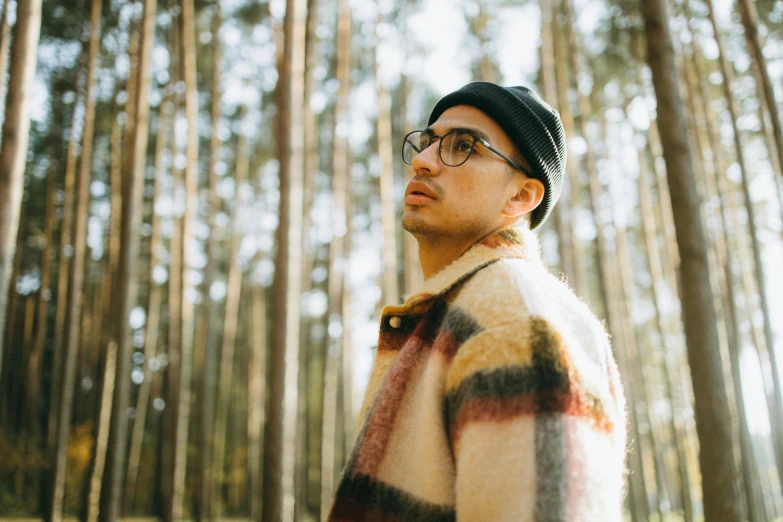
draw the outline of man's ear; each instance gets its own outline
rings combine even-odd
[[[503,213],[509,217],[515,217],[533,210],[541,203],[545,192],[544,184],[539,180],[534,178],[526,177],[523,182],[519,185],[515,193],[507,202],[507,207]]]

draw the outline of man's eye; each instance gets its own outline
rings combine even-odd
[[[472,141],[467,139],[458,139],[454,146],[456,151],[463,152],[468,152],[472,149],[473,145]]]

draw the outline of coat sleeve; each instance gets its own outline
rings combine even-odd
[[[566,521],[570,522],[621,521],[624,480],[625,434],[625,405],[618,373],[607,341],[601,346],[568,346],[554,328],[544,319],[529,318],[523,326],[508,324],[483,331],[470,338],[458,349],[448,368],[445,395],[446,422],[456,467],[456,518],[458,522],[477,521]]]

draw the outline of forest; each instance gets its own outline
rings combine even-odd
[[[783,365],[776,354],[783,345],[783,0],[378,0],[0,0],[0,383],[0,519],[101,522],[125,519],[296,521],[324,521],[356,435],[356,421],[377,345],[380,311],[423,284],[416,240],[400,226],[405,186],[413,173],[399,155],[406,132],[426,127],[429,111],[442,96],[473,80],[532,87],[561,115],[568,143],[567,173],[561,199],[538,233],[548,270],[564,280],[606,325],[628,399],[629,438],[624,508],[627,521],[783,522]]]

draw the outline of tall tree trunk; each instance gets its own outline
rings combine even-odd
[[[761,490],[761,482],[746,411],[746,402],[742,382],[741,372],[739,332],[735,330],[731,333],[735,337],[730,344],[730,350],[732,377],[735,391],[735,399],[739,423],[739,433],[742,456],[743,483],[748,503],[749,515],[751,522],[762,522],[769,519]],[[730,302],[734,303],[733,287],[729,287],[729,296]],[[726,278],[731,277],[730,268],[726,266]],[[736,314],[736,307],[732,306],[728,313]]]
[[[157,352],[160,323],[160,312],[162,304],[162,287],[154,281],[154,270],[161,261],[159,253],[163,247],[160,228],[160,219],[155,208],[162,191],[163,161],[167,136],[169,132],[170,104],[169,96],[165,94],[159,108],[155,152],[154,176],[153,187],[150,241],[150,261],[149,276],[150,286],[148,298],[144,340],[144,377],[139,389],[135,409],[136,413],[131,438],[124,494],[124,512],[127,516],[132,512],[147,416],[147,411],[151,395],[153,374],[150,362]]]
[[[497,67],[493,62],[488,49],[489,42],[487,25],[490,17],[487,11],[487,5],[483,3],[474,4],[477,9],[474,15],[466,10],[466,16],[469,29],[478,42],[478,47],[480,50],[479,62],[473,66],[472,76],[486,82],[496,82],[498,74]]]
[[[36,68],[37,50],[41,21],[41,0],[18,0],[15,36],[11,50],[11,57],[7,96],[5,102],[7,108],[2,133],[2,144],[0,148],[0,343],[5,337],[4,332],[12,267],[18,230],[23,189],[23,180],[26,163],[29,134],[29,97]],[[0,346],[0,370],[1,372],[4,348]]]
[[[666,326],[662,316],[663,302],[661,285],[665,282],[657,245],[657,235],[655,227],[652,203],[646,174],[644,154],[640,150],[639,155],[640,174],[638,179],[640,204],[644,241],[644,254],[651,277],[651,284],[656,326],[662,346],[666,346],[671,334]],[[672,413],[669,425],[670,436],[675,447],[677,468],[679,475],[679,496],[685,522],[692,522],[694,518],[692,500],[690,493],[690,480],[683,438],[684,435],[677,421],[678,413],[678,401],[675,396],[672,378],[675,372],[672,367],[670,353],[662,353],[663,366],[662,371],[667,395],[672,405]]]
[[[719,343],[713,299],[709,278],[706,241],[699,213],[699,201],[690,150],[686,135],[682,101],[677,82],[678,73],[674,60],[673,47],[664,0],[648,0],[642,4],[647,38],[648,61],[651,67],[657,102],[657,119],[667,170],[677,241],[680,248],[681,262],[683,317],[695,399],[695,414],[700,442],[700,458],[705,519],[719,521],[740,521],[742,497],[736,478],[738,474],[734,460],[724,457],[734,453],[731,428],[726,421],[729,417],[726,390],[718,347]]]
[[[723,202],[717,190],[717,185],[719,153],[713,148],[708,155],[703,152],[716,142],[710,119],[710,103],[704,88],[698,53],[691,31],[689,50],[683,50],[683,89],[686,94],[686,117],[691,138],[695,150],[694,167],[701,201],[706,202],[701,207],[703,223],[710,225],[706,227],[708,239],[708,256],[713,293],[717,298],[714,304],[718,321],[716,325],[718,329],[725,382],[733,383],[731,364],[731,352],[739,350],[739,346],[731,346],[738,339],[733,332],[739,327],[731,321],[737,316],[733,312],[734,303],[728,301],[729,295],[733,295],[733,280],[726,277],[731,257],[727,247],[727,231]],[[731,416],[727,421],[733,429],[734,440],[741,442],[734,447],[733,456],[739,467],[747,466],[754,458],[744,452],[750,447],[742,443],[742,422],[738,418],[735,386],[728,386],[727,391],[729,412]],[[752,482],[746,482],[742,491],[750,507],[754,497],[754,486]],[[682,3],[686,17],[690,17],[688,1]],[[708,202],[718,201],[717,206]]]
[[[582,58],[581,48],[573,22],[571,0],[563,0],[562,5],[568,49],[568,56],[578,102],[578,112],[574,120],[578,126],[580,134],[587,144],[584,156],[584,168],[588,175],[588,199],[589,207],[595,223],[596,233],[596,251],[595,258],[598,275],[599,302],[602,309],[601,315],[606,321],[607,330],[612,331],[611,327],[608,298],[606,288],[609,275],[606,262],[604,258],[607,251],[603,220],[599,211],[601,207],[601,187],[599,179],[595,154],[595,144],[587,130],[587,119],[592,112],[588,98],[578,86],[579,79],[584,73],[581,62]]]
[[[715,242],[721,273],[719,279],[725,289],[723,309],[727,326],[728,350],[736,406],[744,482],[751,520],[767,520],[763,503],[763,493],[759,490],[761,483],[748,427],[739,370],[735,366],[740,362],[741,340],[731,268],[735,252],[739,251],[737,247],[730,247],[735,234],[730,234],[725,206],[733,206],[731,195],[727,193],[725,176],[726,168],[714,113],[711,109],[704,84],[705,75],[701,63],[701,57],[694,38],[695,28],[691,27],[693,19],[688,2],[684,1],[684,5],[691,35],[690,46],[694,68],[690,83],[695,83],[701,103],[693,104],[702,109],[712,160],[712,176],[706,173],[706,187],[709,192],[709,198],[717,197],[719,216]],[[774,406],[770,406],[772,442],[776,455],[780,455],[780,447],[776,447],[776,441],[780,440],[780,431],[783,427],[774,421],[776,414]],[[724,92],[729,108],[730,117],[735,120],[733,109],[734,103],[729,85],[731,76],[725,78]],[[752,237],[757,237],[752,205],[748,223]],[[738,160],[743,178],[743,185],[747,185],[744,160],[740,149]],[[723,62],[722,45],[718,34],[719,61]],[[762,313],[762,319],[769,324],[769,316]],[[712,15],[711,5],[708,5],[708,17]],[[734,124],[734,130],[738,137],[739,131]],[[725,63],[721,63],[721,69],[728,67]],[[760,298],[765,305],[765,294]],[[754,246],[759,245],[756,238]]]
[[[14,430],[20,430],[19,415],[21,393],[24,387],[20,380],[19,376],[9,370],[23,364],[24,355],[24,346],[18,335],[19,316],[23,313],[24,306],[19,306],[20,297],[16,287],[25,253],[24,245],[27,233],[22,225],[17,232],[16,242],[11,272],[8,296],[7,317],[3,319],[6,325],[5,338],[0,338],[0,342],[9,347],[6,363],[3,367],[6,375],[0,378],[0,384],[4,382],[11,398],[0,406],[0,420],[9,419]],[[25,198],[23,189],[19,218],[20,224],[25,222],[29,198]],[[4,372],[0,368],[0,376]]]
[[[345,235],[350,225],[347,220],[348,188],[348,129],[341,129],[340,124],[347,125],[350,93],[351,43],[351,15],[347,0],[339,0],[338,5],[336,63],[336,78],[339,83],[335,108],[335,129],[333,145],[332,227],[333,235],[329,251],[328,306],[329,327],[333,329],[332,322],[339,318],[341,331],[337,333],[331,332],[328,337],[325,365],[321,481],[321,515],[322,519],[329,513],[337,474],[336,461],[338,438],[338,376],[340,372],[343,341],[345,335],[343,302],[347,261],[345,246]]]
[[[172,231],[169,239],[170,251],[168,286],[168,363],[166,371],[166,405],[167,411],[162,422],[161,465],[161,509],[164,516],[169,518],[172,510],[174,459],[176,440],[177,398],[179,387],[179,366],[181,345],[182,275],[183,254],[182,249],[182,221],[183,171],[175,162],[172,167],[172,191],[174,195],[174,201],[172,213]],[[181,51],[179,43],[180,35],[179,23],[175,19],[170,27],[169,38],[169,51],[173,58],[170,63],[171,84],[176,85],[181,81]],[[169,146],[171,159],[179,155],[180,141],[175,130],[181,104],[181,97],[176,88],[172,94],[173,106]]]
[[[557,83],[555,68],[553,24],[554,13],[553,8],[553,0],[539,0],[541,12],[541,46],[540,50],[541,60],[539,77],[542,91],[547,102],[560,110],[558,106]],[[553,227],[556,233],[558,244],[559,270],[569,278],[573,278],[575,271],[575,264],[572,247],[573,241],[570,228],[566,226],[564,216],[564,205],[557,205],[553,210]]]
[[[81,161],[80,165],[76,206],[76,219],[74,223],[74,255],[71,270],[81,270],[83,278],[84,270],[84,260],[87,238],[87,220],[89,209],[89,186],[92,158],[92,145],[95,123],[95,105],[97,96],[94,91],[95,71],[100,40],[101,0],[93,0],[90,12],[90,40],[87,64],[87,82],[85,100],[84,132],[82,136]],[[109,425],[111,418],[111,401],[114,393],[117,349],[117,345],[110,342],[106,349],[106,357],[98,411],[96,438],[91,463],[90,477],[88,482],[84,518],[87,522],[96,522],[98,517],[101,481],[106,461],[106,452],[109,436]],[[70,302],[68,308],[68,315],[76,313],[78,318],[82,304]],[[68,351],[70,351],[70,342],[79,343],[79,337],[73,337],[75,322],[71,320]],[[72,279],[71,301],[80,290],[81,284],[76,285]],[[85,347],[87,343],[83,339],[80,344]],[[96,302],[100,302],[100,297],[96,295]],[[96,313],[91,319],[96,322]]]
[[[50,521],[58,522],[63,518],[62,508],[64,493],[66,459],[80,339],[84,288],[87,224],[89,210],[90,188],[96,95],[94,91],[98,50],[100,42],[100,30],[101,4],[99,0],[94,0],[91,9],[91,22],[86,78],[84,127],[81,146],[81,159],[75,189],[75,211],[73,243],[73,255],[70,265],[68,307],[66,316],[67,330],[62,388],[59,392],[61,398],[57,427],[56,459],[54,463],[52,488],[50,494]]]
[[[341,472],[353,448],[355,429],[353,388],[352,323],[353,325],[352,296],[351,285],[344,276],[343,284],[340,315],[342,320],[342,329],[340,353],[342,396],[342,425],[338,427],[341,429],[343,438],[343,458],[340,462],[337,471]],[[346,184],[345,206],[346,230],[344,241],[344,256],[343,264],[344,274],[351,274],[351,266],[352,234],[351,232],[352,210],[353,204],[350,184]],[[349,148],[346,164],[350,165],[352,160]]]
[[[420,288],[423,282],[423,275],[418,257],[418,243],[414,236],[406,231],[401,227],[396,228],[402,234],[403,264],[404,277],[403,282],[403,290],[405,294],[414,293],[415,289]],[[397,117],[397,124],[398,132],[404,134],[420,123],[419,121],[414,122],[410,121],[409,112],[409,100],[413,83],[409,75],[403,69],[398,88],[399,104],[398,109],[394,111]],[[399,20],[396,24],[403,35],[409,33],[408,24],[409,14],[411,7],[411,2],[404,0],[398,11]],[[406,63],[415,52],[412,47],[411,39],[405,39],[402,51]],[[406,185],[414,176],[413,169],[403,164],[401,167],[402,171],[402,180]]]
[[[36,409],[41,385],[41,377],[40,372],[48,323],[48,305],[50,300],[51,272],[54,242],[56,179],[56,167],[49,168],[44,223],[44,236],[46,241],[41,260],[41,282],[36,314],[36,326],[27,379],[28,387],[27,401],[31,410]],[[32,437],[37,438],[37,433],[30,433]]]
[[[319,519],[320,493],[321,410],[323,402],[323,386],[318,386],[323,378],[323,354],[312,341],[313,318],[302,313],[300,339],[299,415],[297,439],[297,465],[296,478],[297,484],[296,521],[305,517]],[[315,72],[320,56],[321,39],[316,32],[320,20],[318,0],[308,0],[306,36],[306,73],[304,89],[304,141],[303,206],[302,295],[313,290],[312,272],[318,243],[312,232],[313,218],[313,207],[316,191],[316,174],[319,169],[319,139],[318,118],[311,106],[311,99],[316,90],[317,82]]]
[[[761,260],[761,249],[758,239],[753,203],[750,197],[748,174],[745,161],[741,135],[737,120],[734,95],[731,89],[733,78],[732,67],[725,55],[722,39],[715,17],[712,0],[706,0],[709,18],[718,52],[718,58],[721,74],[723,78],[722,84],[733,131],[735,156],[740,170],[748,230],[754,257],[754,272],[757,290],[761,305],[764,330],[764,342],[769,359],[773,381],[771,388],[766,385],[769,408],[770,424],[772,431],[772,445],[776,459],[779,481],[783,485],[783,398],[781,398],[781,381],[774,344],[774,335],[771,328],[771,320],[767,298],[764,272]],[[751,6],[741,7],[746,2],[739,0],[744,21],[750,13],[745,11],[755,7]],[[750,40],[754,40],[755,28],[746,28],[746,35]],[[763,360],[762,352],[758,355]],[[783,160],[779,163],[783,168]],[[756,36],[755,43],[759,44]],[[776,132],[780,133],[779,126]],[[751,324],[755,322],[751,319]]]
[[[211,339],[211,319],[214,306],[209,293],[214,280],[217,249],[217,217],[221,202],[217,189],[219,177],[217,170],[219,160],[221,143],[219,135],[219,127],[222,115],[221,97],[222,48],[219,34],[222,21],[220,0],[213,4],[212,21],[212,62],[213,70],[211,92],[211,129],[210,133],[208,186],[209,202],[209,226],[210,234],[207,240],[207,258],[201,290],[201,302],[194,348],[194,373],[200,376],[198,392],[195,424],[199,431],[200,450],[197,455],[199,493],[194,496],[194,519],[198,522],[213,519],[212,502],[212,461],[213,443],[212,439],[215,397],[214,392],[216,370],[215,359],[215,347]]]
[[[565,186],[563,191],[567,198],[568,212],[562,214],[569,216],[571,222],[564,224],[570,231],[565,240],[570,240],[569,250],[572,254],[574,261],[574,272],[565,274],[570,277],[569,284],[581,298],[587,300],[589,295],[586,265],[582,261],[584,257],[584,249],[575,229],[578,211],[578,203],[581,199],[580,193],[579,176],[576,162],[571,161],[566,164],[567,174],[564,179]],[[558,16],[553,16],[553,45],[557,98],[556,102],[561,118],[566,136],[574,136],[574,118],[569,104],[567,95],[570,85],[568,78],[567,45],[564,41],[563,30]]]
[[[654,211],[651,217],[662,234],[660,245],[663,277],[669,290],[682,296],[680,272],[680,262],[679,249],[675,239],[674,222],[669,189],[665,171],[657,160],[662,158],[662,151],[656,125],[652,125],[648,128],[645,146],[645,155],[651,170],[652,187],[657,194],[657,199],[653,205]],[[682,315],[679,310],[672,318],[671,314],[667,322],[672,333],[670,340],[675,341],[673,349],[669,351],[667,361],[672,371],[671,375],[674,388],[682,399],[684,410],[692,410],[693,392],[682,321]],[[682,443],[685,456],[685,471],[680,471],[681,477],[686,473],[694,477],[699,475],[691,473],[697,466],[693,454],[699,450],[694,420],[689,416],[684,416],[681,422]],[[641,85],[645,98],[650,96],[648,83],[642,79]],[[690,484],[687,491],[692,492]],[[637,58],[637,63],[641,63],[641,59]]]
[[[317,28],[320,21],[318,9],[320,0],[308,0],[307,7],[306,46],[306,74],[304,82],[304,160],[303,183],[303,234],[302,267],[302,293],[309,292],[312,287],[312,272],[317,241],[313,240],[309,234],[313,224],[312,215],[313,205],[316,189],[316,174],[319,168],[319,141],[318,117],[311,107],[311,99],[316,90],[317,83],[314,72],[319,62],[319,55],[321,40],[317,33]],[[308,328],[303,324],[302,342],[307,343]]]
[[[631,306],[635,299],[634,284],[624,227],[616,225],[616,264],[617,278],[619,283],[620,307],[619,313],[624,324],[618,327],[621,331],[625,329],[622,335],[623,340],[628,374],[626,379],[635,381],[634,390],[637,400],[641,400],[644,404],[642,420],[648,427],[647,431],[650,441],[650,450],[652,455],[655,484],[656,509],[659,521],[663,522],[664,505],[666,501],[666,494],[659,455],[660,453],[659,442],[653,422],[651,412],[652,399],[649,388],[648,368],[640,347],[641,339],[632,322]],[[643,452],[640,438],[637,451]],[[636,417],[640,416],[637,410]]]
[[[751,57],[755,65],[760,81],[758,86],[760,102],[765,106],[772,126],[772,132],[776,147],[776,159],[780,168],[779,172],[783,172],[783,127],[781,123],[780,114],[763,52],[762,43],[758,31],[758,16],[755,3],[749,0],[736,0]],[[770,149],[770,156],[775,155]]]
[[[35,450],[30,435],[30,426],[33,415],[30,404],[25,395],[24,404],[19,417],[22,436],[17,441],[22,459],[22,465],[17,468],[16,477],[16,495],[21,498],[29,498],[30,494],[29,490],[25,493],[25,487],[26,475],[28,475],[28,467],[30,467],[31,457]],[[32,345],[31,341],[35,315],[35,301],[32,294],[28,294],[25,298],[22,307],[24,311],[22,335],[22,341],[21,345],[26,348],[23,359],[24,365],[27,369],[26,375],[31,374],[30,363],[30,356],[29,349]]]
[[[757,107],[757,115],[759,119],[761,133],[764,138],[766,148],[773,175],[777,188],[777,195],[778,203],[781,214],[781,219],[783,219],[783,166],[774,158],[775,142],[770,125],[767,121],[767,116],[764,104],[759,103]],[[751,67],[757,86],[762,83],[757,66]],[[783,229],[780,234],[783,236]]]
[[[169,311],[168,332],[168,360],[166,386],[166,407],[168,411],[163,420],[163,447],[161,456],[163,513],[170,516],[173,491],[173,464],[176,447],[176,418],[177,398],[179,387],[179,371],[181,345],[182,273],[183,258],[182,245],[182,217],[176,209],[172,221],[173,226],[170,238],[170,258],[168,288],[168,307]],[[173,190],[176,195],[176,207],[181,204],[183,173],[179,167],[172,168]],[[177,138],[172,124],[171,145],[171,158],[178,154]],[[175,103],[175,119],[180,106]]]
[[[11,0],[4,0],[3,3],[2,13],[0,16],[0,76],[3,80],[0,84],[0,100],[6,100],[6,87],[5,78],[7,70],[11,31],[8,14],[9,9],[8,8]]]
[[[39,399],[41,387],[41,371],[45,333],[47,324],[47,315],[50,287],[50,278],[54,229],[54,220],[56,185],[56,160],[52,159],[46,183],[46,197],[43,235],[45,244],[41,260],[41,281],[35,311],[30,317],[31,329],[36,324],[34,338],[31,333],[30,343],[24,342],[22,346],[27,350],[25,363],[26,371],[23,378],[25,392],[23,402],[20,433],[25,444],[25,455],[34,455],[45,448],[40,447],[39,437],[42,433],[39,423]],[[28,469],[29,483],[37,482],[39,474],[35,469]],[[52,129],[55,133],[61,129],[55,125]],[[27,488],[27,495],[32,496],[31,488]]]
[[[63,355],[62,345],[65,334],[65,322],[68,299],[68,267],[70,263],[70,250],[72,246],[72,229],[74,188],[78,158],[77,154],[78,140],[77,123],[80,113],[77,109],[79,103],[75,103],[66,157],[66,163],[64,181],[64,198],[62,210],[62,220],[60,226],[60,239],[57,269],[57,291],[55,295],[55,315],[52,350],[53,356],[51,390],[59,390],[61,386]],[[57,417],[59,410],[60,394],[51,394],[48,411],[47,434],[47,451],[50,456],[50,461],[54,461],[54,451],[57,435]],[[79,70],[87,58],[87,53],[83,52],[80,57]]]
[[[636,385],[633,378],[629,378],[632,367],[627,347],[634,342],[633,333],[621,314],[620,321],[615,323],[616,334],[614,334],[613,351],[617,360],[619,369],[624,378],[624,391],[627,399],[629,419],[629,444],[630,450],[627,456],[630,474],[629,479],[629,507],[633,522],[647,521],[650,514],[650,509],[642,456],[641,438],[637,408],[638,400],[637,396]],[[620,285],[611,285],[610,290],[612,309],[616,308],[625,298],[621,293]]]
[[[381,69],[378,60],[382,41],[376,41],[375,58],[375,77],[378,100],[377,133],[377,146],[380,169],[380,195],[382,208],[383,250],[382,301],[386,303],[397,304],[400,298],[398,286],[397,251],[395,226],[397,222],[395,211],[394,184],[394,171],[392,145],[391,99],[386,82],[381,76]],[[382,23],[382,17],[380,13],[376,25]],[[346,229],[350,227],[350,222],[346,222]],[[346,57],[349,67],[351,60]]]
[[[106,348],[106,354],[98,420],[97,435],[94,447],[92,467],[88,484],[89,491],[87,497],[86,513],[85,522],[96,522],[98,518],[101,484],[105,467],[108,441],[109,428],[111,420],[111,403],[116,384],[116,366],[117,348],[116,343],[110,342]]]
[[[156,0],[143,0],[142,27],[137,76],[138,82],[134,98],[129,98],[129,105],[135,107],[133,126],[127,135],[126,148],[129,152],[124,159],[123,166],[122,201],[120,242],[121,248],[118,264],[116,284],[112,294],[112,333],[110,342],[116,343],[117,349],[116,385],[111,414],[113,421],[110,428],[107,461],[101,491],[99,519],[104,522],[117,520],[121,509],[122,481],[126,454],[127,426],[126,410],[129,404],[132,347],[130,341],[129,313],[136,300],[137,288],[135,280],[139,243],[142,194],[147,154],[149,98],[151,78],[151,55],[154,39]]]
[[[232,217],[232,230],[228,255],[229,265],[228,272],[224,327],[218,378],[218,387],[214,428],[214,451],[212,504],[214,517],[219,520],[223,515],[222,491],[225,480],[225,463],[226,435],[230,402],[230,387],[234,379],[232,378],[237,336],[237,325],[241,292],[242,273],[236,257],[239,246],[241,229],[238,208],[241,204],[240,191],[248,176],[248,162],[247,137],[240,133],[237,144],[236,165],[235,205]],[[244,109],[241,109],[240,122],[244,119]]]
[[[74,224],[74,254],[71,266],[72,271],[78,270],[82,279],[84,277],[87,224],[89,208],[89,193],[94,129],[95,109],[97,95],[94,91],[96,62],[100,43],[101,0],[93,0],[91,4],[91,19],[85,102],[85,121],[82,142],[76,205],[76,218]],[[106,359],[95,442],[92,459],[92,467],[88,484],[86,515],[87,522],[95,522],[97,518],[100,485],[104,469],[110,416],[110,405],[114,390],[116,365],[116,345],[110,344],[107,348]],[[79,337],[73,334],[79,331],[73,318],[79,316],[83,303],[73,301],[81,291],[83,283],[72,276],[68,314],[72,316],[67,351],[68,355],[72,349],[71,344],[79,344]],[[66,374],[66,381],[74,379]],[[68,438],[65,434],[66,449]],[[77,299],[83,300],[80,294]],[[82,341],[83,346],[88,345]]]
[[[280,206],[277,236],[277,253],[275,261],[274,306],[275,314],[271,357],[269,367],[269,392],[267,432],[265,436],[262,521],[292,520],[294,512],[294,461],[297,390],[296,384],[298,376],[299,306],[301,282],[301,251],[303,200],[302,190],[303,152],[303,92],[305,45],[306,0],[288,0],[284,21],[284,49],[278,83],[279,104],[278,121],[278,139],[280,170]]]
[[[185,476],[187,460],[187,447],[191,397],[192,357],[194,334],[193,309],[188,272],[189,249],[193,241],[197,199],[198,131],[197,124],[198,116],[196,72],[194,13],[193,0],[181,0],[180,29],[180,39],[182,67],[182,76],[185,86],[185,111],[187,126],[185,181],[185,205],[182,220],[181,251],[183,258],[181,280],[181,330],[177,384],[176,411],[171,501],[163,515],[165,522],[172,522],[182,518],[185,489]]]
[[[263,432],[262,428],[264,419],[266,359],[267,353],[267,335],[266,306],[263,286],[255,284],[251,288],[250,296],[251,304],[251,322],[250,326],[252,338],[250,352],[248,399],[248,458],[249,478],[248,483],[249,489],[248,493],[250,501],[249,512],[251,522],[261,522],[261,496],[259,492],[263,491],[262,472],[261,466],[262,462]]]
[[[112,126],[110,160],[110,180],[111,185],[109,235],[107,252],[108,256],[108,263],[107,276],[110,282],[104,286],[104,301],[107,305],[104,315],[104,323],[109,324],[111,317],[111,308],[110,304],[113,288],[111,281],[115,280],[119,263],[122,207],[122,170],[123,166],[122,137],[122,125],[116,117]],[[101,337],[101,346],[106,346],[111,336],[111,328],[107,328]]]

